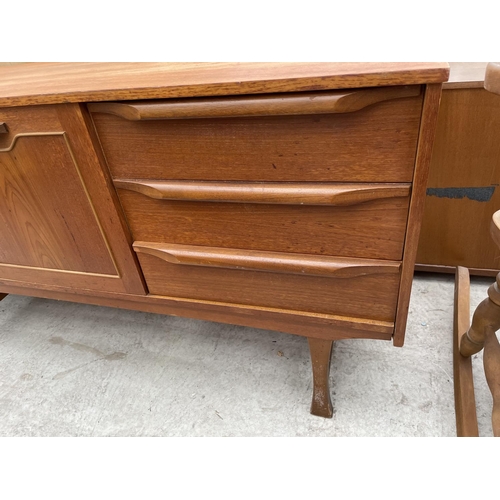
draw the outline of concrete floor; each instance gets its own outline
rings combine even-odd
[[[352,340],[336,342],[334,349],[331,373],[332,396],[335,412],[331,420],[309,415],[311,391],[311,367],[306,338],[273,332],[180,318],[17,296],[9,296],[0,303],[0,436],[437,436],[455,436],[455,426],[452,371],[452,352],[453,276],[421,274],[414,281],[405,346],[400,349],[385,341]],[[491,435],[491,398],[484,380],[481,355],[473,359],[480,430],[481,435]],[[471,309],[482,301],[493,278],[472,278]]]

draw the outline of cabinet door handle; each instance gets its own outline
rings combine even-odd
[[[344,113],[354,112],[374,104],[394,99],[419,96],[421,92],[420,85],[398,86],[337,91],[294,94],[277,94],[265,96],[183,99],[176,99],[152,102],[93,103],[88,105],[88,109],[94,113],[103,113],[112,114],[132,121],[149,120],[239,117],[285,115]]]

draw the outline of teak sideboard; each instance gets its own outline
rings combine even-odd
[[[314,380],[312,414],[332,416],[328,379],[332,341],[349,338],[392,340],[397,347],[403,343],[428,172],[442,85],[449,75],[447,63],[289,63],[65,64],[47,63],[0,67],[0,294],[18,294],[182,316],[280,331],[308,337]]]

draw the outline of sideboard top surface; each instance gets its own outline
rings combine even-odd
[[[27,63],[0,67],[0,107],[78,102],[231,95],[339,89],[362,87],[440,83],[445,82],[449,75],[448,63],[372,63]]]

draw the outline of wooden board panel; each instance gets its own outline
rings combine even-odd
[[[100,227],[94,215],[92,206],[81,181],[78,166],[74,162],[64,134],[18,137],[10,150],[0,150],[0,257],[0,263],[50,269],[117,275],[117,271],[113,263]]]
[[[7,132],[0,135],[0,278],[8,282],[22,282],[36,286],[52,285],[119,292],[146,293],[141,277],[121,210],[109,176],[105,174],[86,125],[85,110],[78,105],[32,107],[0,109],[0,120],[6,124]]]
[[[43,288],[34,288],[18,283],[5,284],[0,277],[0,291],[6,293],[105,306],[163,314],[167,314],[198,319],[280,331],[310,337],[335,340],[349,338],[358,338],[379,339],[389,341],[392,336],[394,323],[349,317],[291,311],[262,307],[227,304],[207,301],[159,296],[109,293],[102,291],[90,291],[82,288],[78,290],[50,285]]]
[[[157,200],[129,190],[119,190],[119,194],[134,240],[161,243],[170,243],[310,254],[400,260],[402,256],[403,243],[405,235],[409,198],[404,197],[373,201],[350,206],[340,207],[297,205],[275,205],[240,203],[218,203]]]
[[[399,292],[393,344],[399,347],[403,345],[408,313],[418,243],[424,209],[425,192],[431,159],[433,142],[436,133],[439,105],[442,91],[442,87],[439,83],[426,86],[422,116],[422,124],[420,132],[412,189],[412,196],[409,210],[407,231],[405,236],[404,253],[401,274],[401,283]]]
[[[381,183],[377,184],[363,183],[344,183],[280,182],[268,183],[217,181],[161,181],[114,179],[115,187],[140,193],[150,198],[163,200],[194,201],[271,204],[349,206],[379,199],[385,199],[409,196],[411,191],[411,183]]]
[[[39,107],[28,107],[20,109],[16,108],[4,108],[0,109],[0,122],[5,123],[6,133],[0,134],[0,149],[8,149],[12,146],[13,140],[18,134],[61,133],[65,131],[61,125],[58,115],[58,106],[41,106]]]
[[[256,271],[246,271],[195,266],[171,264],[151,255],[140,253],[139,257],[149,290],[151,294],[238,304],[261,306],[281,309],[347,316],[385,321],[394,321],[396,302],[399,285],[399,274],[382,274],[349,278],[328,278]]]
[[[133,245],[134,250],[138,253],[148,254],[170,263],[180,265],[196,266],[269,272],[277,273],[294,274],[302,276],[324,276],[342,279],[379,274],[399,274],[401,263],[397,261],[332,257],[276,252],[269,252],[213,247],[144,242],[135,241]]]
[[[92,115],[110,169],[114,178],[167,180],[280,181],[408,182],[412,180],[421,110],[422,96],[381,102],[354,113],[318,115],[249,117],[241,118],[167,120],[137,122],[102,113]]]
[[[500,97],[481,89],[458,89],[444,91],[439,116],[438,127],[430,171],[422,230],[416,262],[423,265],[463,266],[469,268],[500,270],[500,252],[489,236],[489,227],[492,215],[500,206],[500,149],[498,145],[500,140]]]
[[[280,115],[295,115],[345,113],[355,112],[367,107],[384,101],[408,97],[418,96],[421,91],[421,86],[417,85],[400,86],[316,92],[286,93],[265,95],[207,98],[109,102],[105,103],[92,103],[87,106],[91,113],[107,113],[129,120],[137,121],[173,119],[216,118]]]
[[[444,82],[448,77],[450,67],[445,63],[413,63],[35,63],[2,67],[0,71],[0,106],[134,99],[145,99],[199,96],[301,91],[395,85],[403,85]]]

